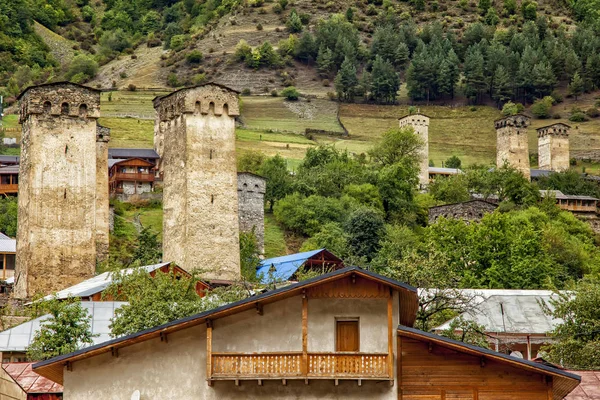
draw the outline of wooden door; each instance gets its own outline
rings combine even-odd
[[[336,351],[341,352],[359,352],[359,323],[358,319],[353,321],[336,321]]]

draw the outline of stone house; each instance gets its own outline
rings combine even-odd
[[[579,376],[558,369],[472,346],[411,328],[416,318],[418,299],[416,289],[400,282],[354,267],[349,267],[265,293],[221,307],[35,364],[34,371],[64,386],[64,397],[69,400],[110,399],[129,400],[133,394],[141,400],[233,399],[246,398],[275,399],[446,399],[498,400],[519,399],[538,400],[561,399],[579,384]]]
[[[4,281],[10,278],[14,278],[15,265],[16,253],[16,240],[11,238],[7,236],[0,232],[0,262],[1,268],[0,279]]]
[[[499,206],[489,201],[476,199],[464,202],[443,205],[431,207],[429,209],[429,224],[435,223],[438,218],[443,217],[447,219],[460,219],[466,221],[480,221],[484,215],[492,212]]]
[[[238,199],[238,216],[239,228],[241,232],[247,232],[254,231],[257,241],[260,253],[264,253],[264,196],[266,192],[266,179],[261,176],[248,172],[237,172]]]
[[[0,195],[7,196],[16,196],[18,192],[19,165],[11,165],[7,166],[0,167]]]

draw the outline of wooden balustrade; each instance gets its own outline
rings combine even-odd
[[[212,353],[211,371],[211,379],[248,379],[323,378],[340,379],[347,378],[370,379],[391,379],[388,372],[388,354],[382,353],[309,353],[306,361],[308,365],[303,369],[303,352],[291,352],[287,353],[262,353],[250,354]],[[306,375],[302,372],[306,370]]]
[[[0,193],[17,193],[18,191],[18,184],[0,184]]]
[[[318,377],[358,377],[373,378],[377,377],[384,378],[388,377],[388,354],[367,354],[363,353],[357,354],[342,354],[338,353],[314,354],[309,353],[308,358],[308,375]]]
[[[118,172],[113,175],[110,180],[112,181],[116,180],[121,181],[133,181],[148,182],[152,182],[156,179],[153,173],[126,173]]]
[[[213,353],[212,358],[212,378],[229,377],[247,378],[254,377],[275,378],[296,377],[301,375],[301,367],[302,353],[273,353],[251,354],[237,354]]]

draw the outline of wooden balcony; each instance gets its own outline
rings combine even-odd
[[[13,193],[18,193],[18,184],[0,184],[0,194]]]
[[[154,182],[155,178],[154,173],[115,173],[111,178],[110,176],[110,181],[127,181],[148,182]]]
[[[289,352],[287,353],[256,353],[252,354],[214,353],[212,355],[210,380],[291,379],[353,379],[376,380],[391,380],[390,356],[384,353],[307,353],[305,358],[302,352]]]

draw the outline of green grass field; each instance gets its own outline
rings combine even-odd
[[[169,92],[147,91],[137,91],[133,92],[129,91],[113,91],[111,92],[103,92],[101,96],[101,109],[103,115],[125,114],[149,116],[153,118],[155,113],[152,101],[155,97],[167,94]]]
[[[275,220],[274,215],[265,211],[265,235],[264,240],[265,250],[264,254],[266,258],[281,256],[286,254],[287,250],[284,233],[282,229]]]

